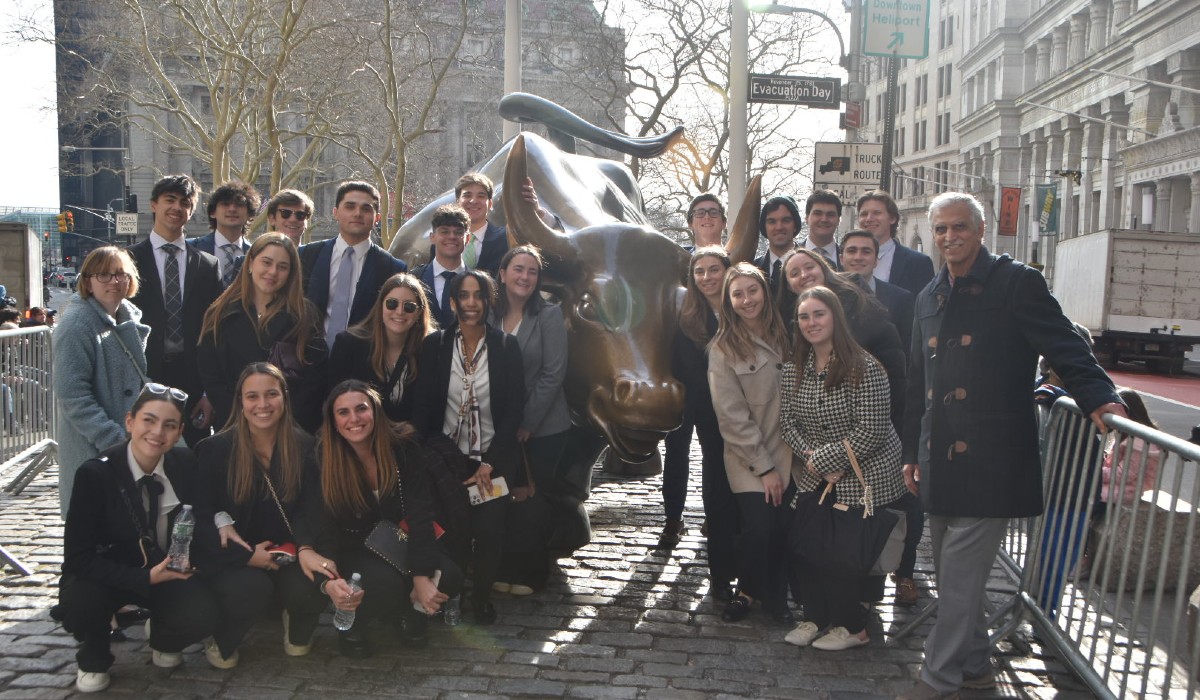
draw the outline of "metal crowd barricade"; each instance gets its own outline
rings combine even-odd
[[[52,333],[50,328],[45,326],[0,331],[0,479],[8,479],[11,472],[16,474],[3,488],[14,495],[18,494],[40,473],[55,462],[57,447],[55,436],[55,406],[52,379]],[[30,571],[0,546],[0,560],[27,575]]]
[[[994,622],[1011,613],[1007,621],[992,637],[995,643],[1012,633],[1026,618],[1044,642],[1071,667],[1097,697],[1194,697],[1200,688],[1200,618],[1187,610],[1189,595],[1200,586],[1200,554],[1196,550],[1200,534],[1200,447],[1115,415],[1106,417],[1109,433],[1100,435],[1071,399],[1059,399],[1044,426],[1042,446],[1047,509],[1042,517],[1013,521],[1000,555],[1002,564],[1021,578],[1017,594],[992,618]]]

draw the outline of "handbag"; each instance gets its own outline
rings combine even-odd
[[[280,543],[272,543],[268,550],[273,562],[277,565],[282,566],[296,562],[298,555],[297,547],[294,541]],[[265,469],[262,474],[268,487],[271,496],[290,534],[294,539],[294,532],[268,473]]]
[[[284,374],[285,379],[294,380],[302,377],[304,368],[297,356],[297,343],[290,341],[279,340],[273,343],[269,351],[267,361],[277,367]]]
[[[828,482],[819,496],[814,492],[795,495],[792,505],[795,511],[788,535],[788,549],[792,556],[809,568],[825,570],[840,576],[863,577],[893,570],[898,563],[906,529],[906,519],[899,512],[889,509],[875,510],[870,486],[866,483],[855,453],[848,440],[842,440],[853,470],[863,489],[862,505],[854,506],[824,501],[834,486]],[[890,541],[899,541],[899,551],[893,546],[887,557],[896,561],[881,561],[881,557]],[[897,538],[896,528],[902,528]]]
[[[406,575],[411,573],[408,567],[408,536],[397,524],[387,520],[380,520],[365,539],[364,544],[367,548],[399,572]]]

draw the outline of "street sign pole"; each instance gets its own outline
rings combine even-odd
[[[899,58],[893,57],[887,59],[888,65],[884,127],[883,150],[880,174],[880,189],[890,192],[890,184],[895,135],[896,97],[897,91]]]

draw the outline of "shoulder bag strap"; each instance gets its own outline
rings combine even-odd
[[[843,439],[842,444],[848,455],[853,470],[863,489],[863,496],[860,502],[864,507],[864,518],[873,515],[873,504],[872,491],[870,486],[865,480],[858,459],[849,439]]]

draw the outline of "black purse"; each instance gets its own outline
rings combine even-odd
[[[411,574],[408,564],[408,536],[397,524],[387,520],[380,520],[365,539],[364,544],[367,548],[399,572],[406,575]]]
[[[889,539],[895,539],[893,531],[905,525],[905,519],[893,509],[874,509],[871,490],[864,478],[856,456],[848,440],[842,440],[854,472],[863,488],[862,506],[853,506],[825,501],[833,486],[829,481],[819,497],[815,491],[796,495],[792,503],[794,512],[787,543],[790,554],[807,568],[820,569],[848,577],[864,577],[872,574]],[[903,540],[903,531],[898,538]]]

